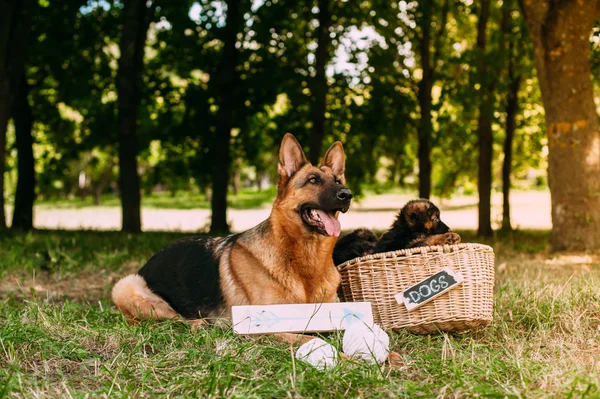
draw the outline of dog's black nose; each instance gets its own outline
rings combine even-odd
[[[353,197],[352,191],[346,188],[342,188],[344,189],[339,190],[337,194],[337,198],[340,200],[344,201],[347,200],[351,200]]]

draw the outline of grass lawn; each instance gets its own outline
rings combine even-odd
[[[497,237],[486,242],[494,247],[497,257],[495,318],[491,326],[483,330],[457,335],[418,336],[405,332],[391,333],[391,349],[402,355],[400,364],[375,366],[343,360],[335,369],[321,371],[295,361],[290,347],[267,337],[252,339],[236,336],[229,330],[212,327],[193,332],[182,322],[147,323],[134,326],[127,324],[108,299],[110,288],[125,273],[137,270],[151,254],[182,234],[150,233],[139,235],[105,232],[63,232],[39,231],[26,235],[0,234],[0,397],[53,398],[118,397],[239,397],[347,397],[434,398],[438,397],[559,398],[600,397],[600,254],[552,254],[549,249],[549,233],[524,231]],[[341,346],[341,333],[324,337],[335,346]],[[462,232],[465,241],[476,242],[471,232]]]

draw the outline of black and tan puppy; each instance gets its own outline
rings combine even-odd
[[[458,234],[451,232],[449,227],[440,219],[440,211],[431,201],[424,199],[411,200],[403,207],[389,230],[382,235],[375,249],[375,253],[392,251],[423,246],[428,246],[452,244],[460,243],[460,237]]]
[[[229,318],[232,305],[335,302],[340,277],[332,261],[333,248],[340,233],[339,212],[347,212],[353,194],[344,184],[345,156],[341,142],[336,142],[330,147],[318,168],[308,162],[300,145],[290,133],[283,138],[279,155],[277,196],[269,218],[257,226],[242,233],[221,238],[195,237],[177,241],[153,256],[139,271],[120,280],[112,290],[112,299],[128,320],[172,318],[181,315],[198,328],[207,318],[224,317]]]
[[[371,254],[424,246],[452,244],[460,243],[460,236],[450,231],[449,227],[440,220],[440,211],[431,201],[423,199],[410,201],[402,208],[389,230],[378,240],[373,232],[367,229],[358,229],[347,235],[341,237],[335,247],[333,256],[335,265],[338,265],[352,259]]]
[[[333,258],[335,265],[339,265],[349,260],[359,257],[374,253],[378,240],[375,234],[367,228],[360,228],[343,236],[338,240],[334,249]]]

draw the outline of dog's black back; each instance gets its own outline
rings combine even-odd
[[[440,211],[431,201],[423,199],[410,200],[400,211],[390,229],[382,235],[375,249],[376,253],[392,251],[410,248],[421,245],[421,240],[426,237],[442,234],[449,232],[450,228],[440,220]]]
[[[209,316],[224,303],[219,281],[219,255],[223,248],[235,241],[236,235],[232,235],[218,241],[214,238],[198,236],[179,240],[169,245],[149,259],[147,263],[139,270],[138,274],[143,277],[151,291],[163,298],[173,309],[187,319],[196,319]],[[216,253],[215,248],[217,241],[221,250]]]

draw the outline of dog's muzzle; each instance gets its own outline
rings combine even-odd
[[[349,201],[353,198],[353,194],[352,191],[346,188],[341,188],[337,193],[337,198],[342,201]]]
[[[346,188],[341,188],[336,194],[336,199],[340,202],[341,206],[339,210],[343,213],[347,212],[350,206],[351,200],[353,198],[353,194],[352,191]]]

